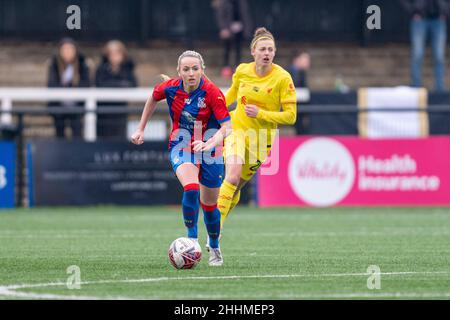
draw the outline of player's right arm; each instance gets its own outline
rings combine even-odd
[[[135,132],[131,137],[131,142],[138,145],[142,144],[144,141],[144,133],[146,125],[156,108],[157,102],[161,100],[165,99],[165,93],[164,89],[166,88],[168,80],[155,87],[153,92],[151,96],[147,100],[145,104],[144,109],[142,113],[140,122],[138,128]]]
[[[147,101],[144,108],[138,128],[135,132],[131,137],[131,142],[137,145],[143,144],[144,140],[144,131],[147,123],[150,118],[154,112],[156,108],[157,101],[152,97],[154,96],[150,96]]]

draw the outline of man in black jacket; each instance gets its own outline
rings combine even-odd
[[[411,16],[411,42],[412,46],[411,55],[411,71],[412,85],[418,87],[422,87],[422,65],[426,42],[428,33],[430,35],[434,64],[435,88],[438,91],[445,90],[445,59],[446,37],[446,21],[448,13],[449,4],[447,0],[400,0],[403,6]]]

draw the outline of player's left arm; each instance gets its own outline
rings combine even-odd
[[[252,105],[246,105],[246,112],[248,116],[269,122],[278,124],[291,125],[295,124],[297,116],[297,104],[296,91],[291,78],[286,77],[280,84],[280,93],[281,111],[267,111]]]
[[[297,103],[286,103],[281,105],[282,111],[268,111],[260,109],[257,111],[256,118],[269,122],[278,124],[291,125],[295,124],[297,115]]]
[[[218,146],[221,145],[225,138],[230,134],[231,134],[232,128],[231,120],[226,120],[228,121],[222,122],[220,124],[221,128],[209,139],[205,142],[203,143],[202,141],[198,140],[193,142],[194,150],[194,152],[205,151],[209,151]]]
[[[198,140],[193,142],[194,150],[196,152],[203,151],[207,151],[211,150],[221,144],[226,137],[231,134],[232,128],[231,120],[230,115],[228,109],[226,105],[226,100],[221,90],[217,88],[211,91],[208,98],[208,104],[211,108],[214,116],[217,120],[221,127],[211,138],[204,142]]]

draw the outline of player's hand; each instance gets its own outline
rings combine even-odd
[[[218,143],[216,138],[213,136],[205,142],[201,141],[202,140],[197,140],[192,143],[194,152],[198,152],[209,151],[216,147]]]
[[[192,142],[193,150],[195,152],[199,152],[203,151],[203,150],[205,143],[201,140],[196,140]]]
[[[247,104],[245,107],[245,112],[248,117],[252,118],[256,118],[259,111],[259,108],[255,105]]]
[[[216,147],[217,145],[217,140],[213,137],[206,141],[206,143],[204,143],[202,151],[209,151]]]
[[[131,137],[131,141],[133,144],[140,145],[144,143],[144,132],[141,130],[136,130],[136,131]]]

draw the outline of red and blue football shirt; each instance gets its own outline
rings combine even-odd
[[[203,139],[204,133],[209,129],[220,129],[220,123],[230,120],[230,115],[227,107],[225,98],[221,90],[208,79],[202,76],[199,86],[195,91],[188,93],[183,89],[183,83],[181,79],[169,79],[158,85],[154,88],[153,97],[157,102],[166,98],[169,108],[169,112],[172,122],[172,129],[169,141],[169,148],[173,147],[182,141],[179,137],[181,129],[183,137],[189,132],[191,138],[189,142],[199,139]],[[201,131],[201,137],[193,136],[199,134]]]

